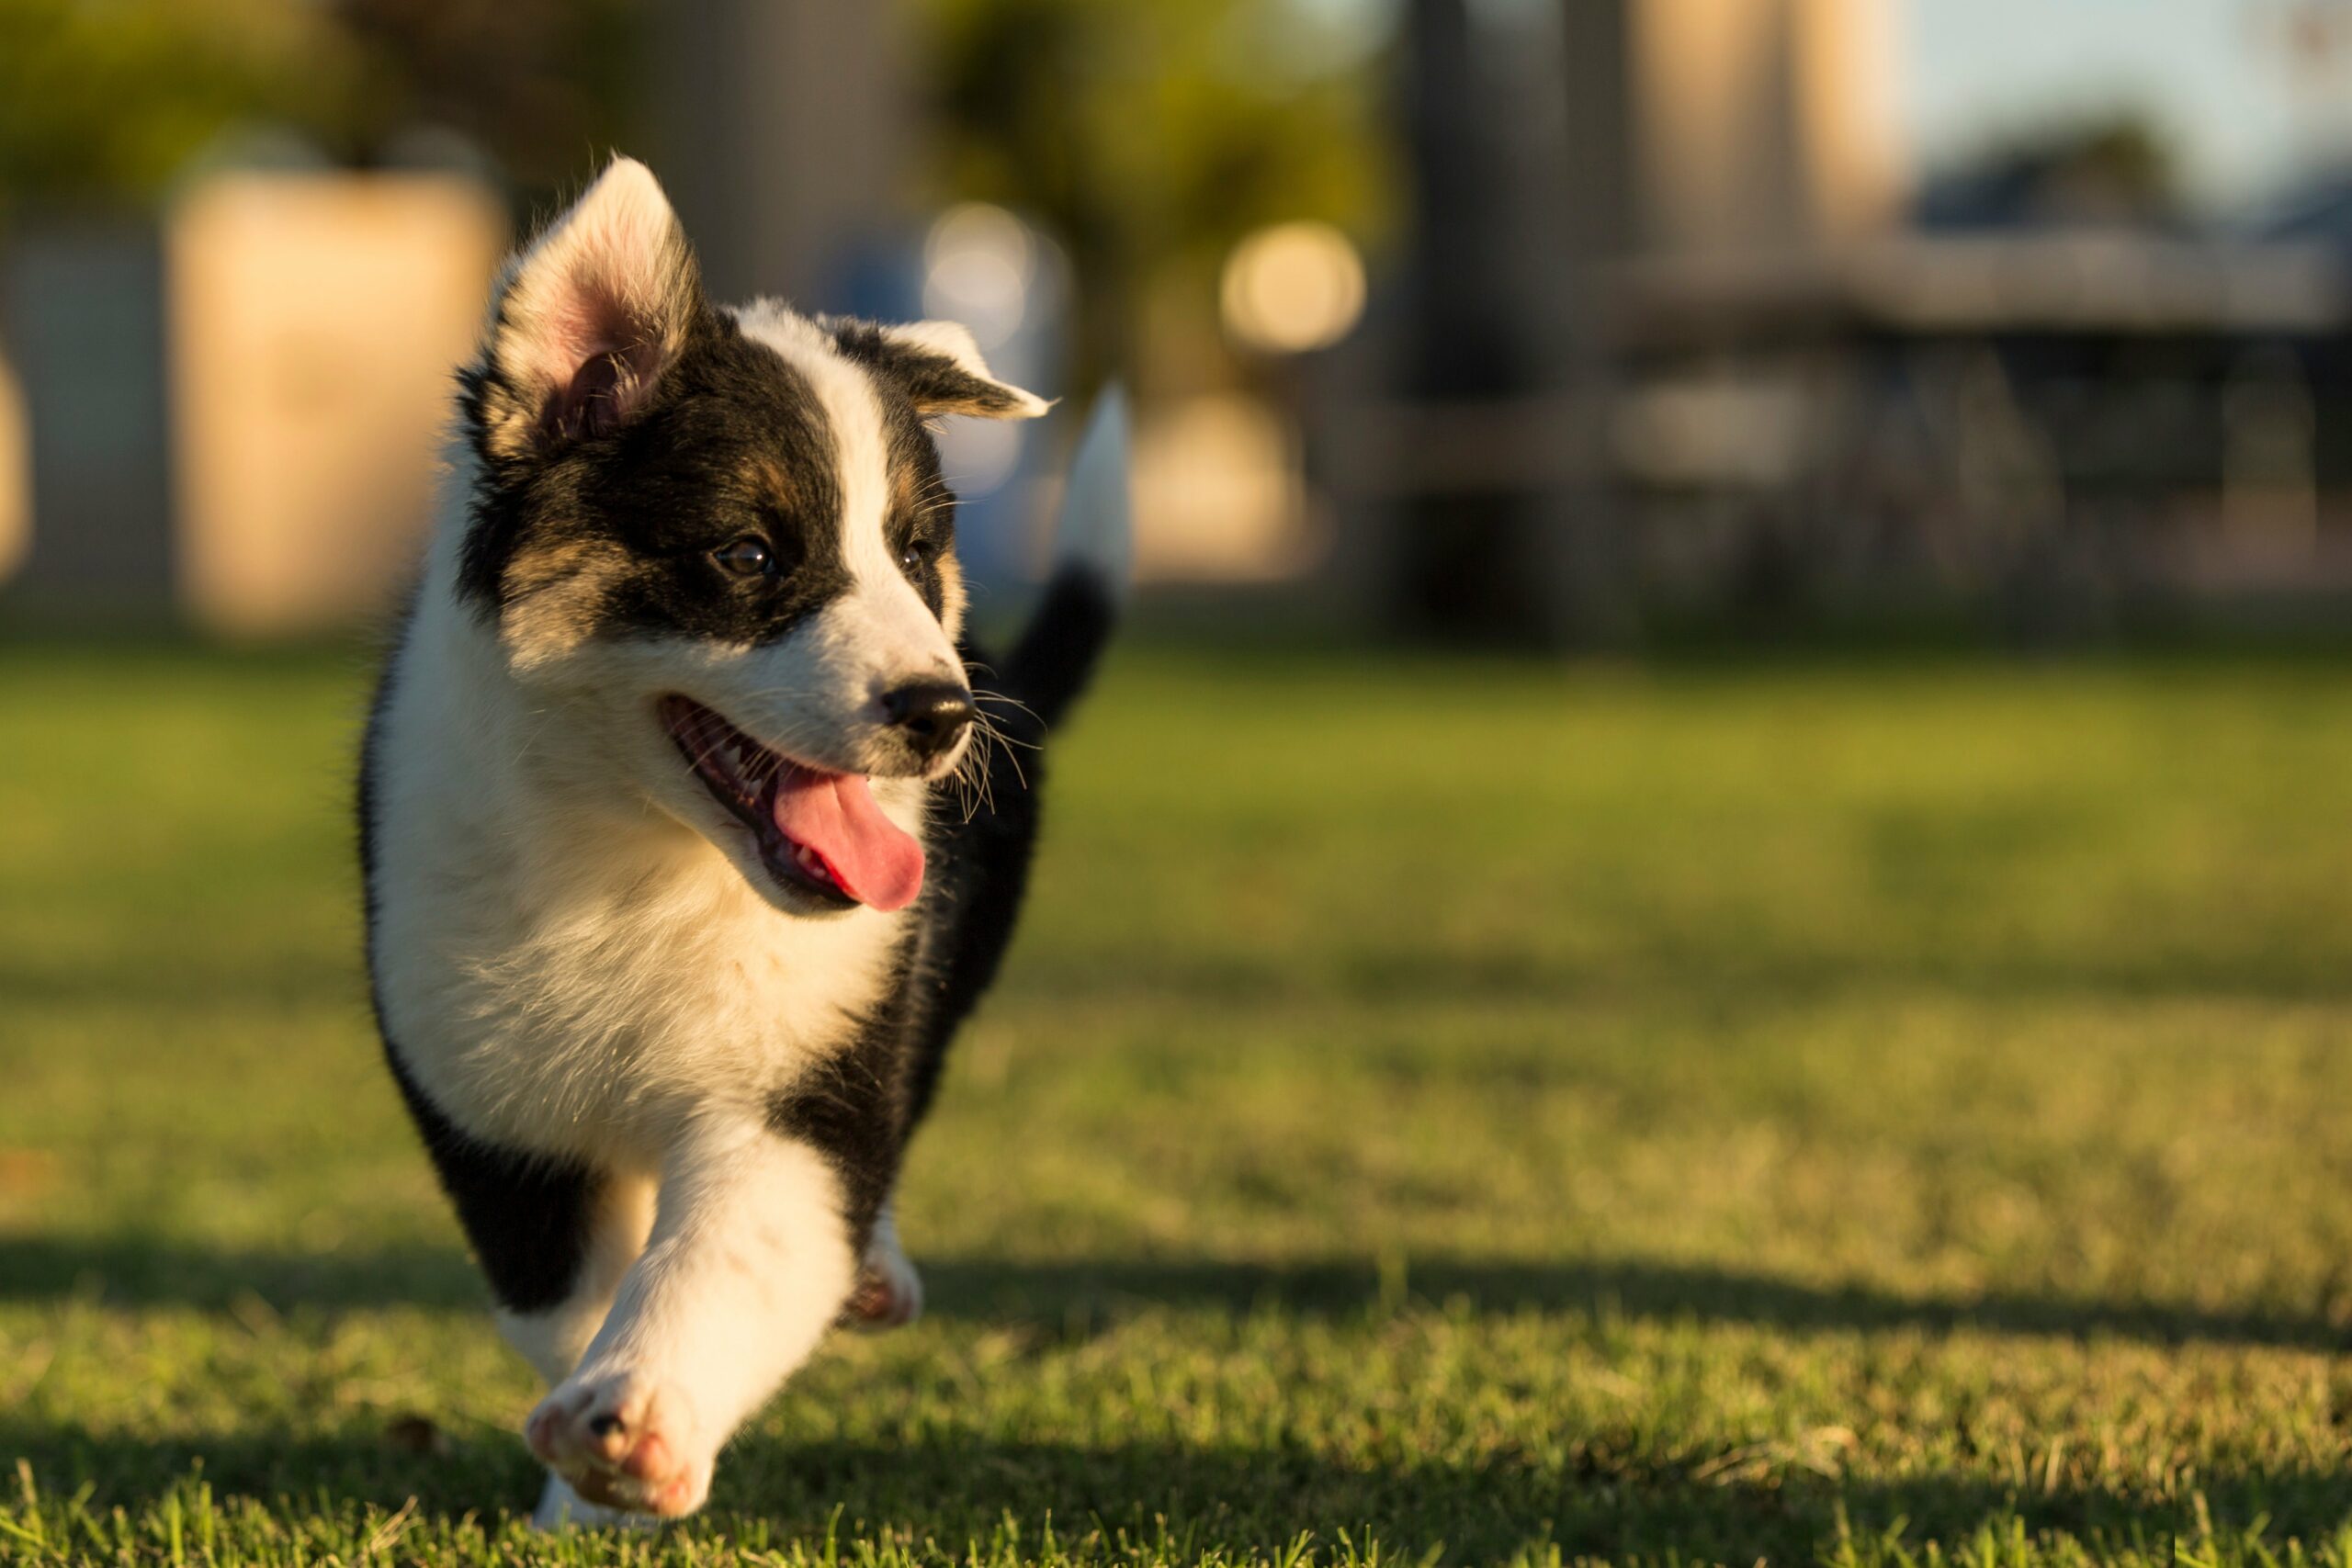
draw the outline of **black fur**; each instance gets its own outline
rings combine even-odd
[[[497,1301],[511,1312],[534,1313],[555,1307],[570,1294],[587,1255],[603,1180],[590,1167],[507,1149],[462,1132],[426,1097],[401,1065],[398,1050],[386,1039],[386,1054],[390,1071]]]
[[[1083,691],[1115,626],[1116,604],[1111,585],[1091,568],[1081,565],[1064,568],[1051,580],[1031,621],[1005,662],[1002,677],[1008,694],[1020,700],[1045,729],[1057,726]]]
[[[1023,710],[982,700],[1005,739],[992,749],[980,803],[967,813],[957,800],[941,802],[933,841],[922,964],[916,973],[917,1007],[907,1041],[902,1121],[909,1134],[931,1108],[949,1044],[991,981],[1012,936],[1027,881],[1037,831],[1044,766],[1044,725]],[[967,650],[967,664],[980,663]]]
[[[945,791],[935,804],[928,883],[916,944],[875,1014],[861,1021],[842,1070],[814,1090],[797,1089],[770,1105],[770,1126],[810,1140],[833,1158],[853,1198],[860,1236],[873,1218],[860,1193],[877,1205],[891,1186],[905,1143],[931,1108],[951,1041],[996,976],[1016,928],[1038,834],[1047,732],[1080,693],[1112,630],[1115,613],[1109,591],[1090,570],[1059,573],[1001,673],[1006,701],[989,702],[990,664],[968,643],[962,651],[974,686],[1005,739],[991,750],[987,783],[973,808]],[[844,1110],[854,1105],[865,1114],[861,1127],[845,1126]],[[884,1096],[875,1086],[892,1084],[896,1091]]]
[[[1058,574],[1002,671],[1004,703],[987,700],[990,666],[970,644],[962,651],[974,684],[1005,739],[992,750],[986,785],[973,808],[944,786],[934,807],[929,867],[918,932],[873,1013],[860,1020],[840,1055],[813,1078],[772,1100],[767,1117],[772,1131],[810,1143],[826,1156],[842,1180],[860,1248],[893,1184],[909,1139],[931,1108],[954,1036],[992,983],[1016,928],[1039,830],[1045,746],[1049,728],[1079,695],[1113,627],[1114,605],[1108,589],[1082,568]]]
[[[886,541],[935,619],[943,615],[945,602],[943,560],[953,548],[956,500],[944,477],[935,443],[914,404],[888,384],[876,382],[893,491]]]
[[[914,940],[910,932],[875,1009],[854,1024],[844,1044],[790,1088],[770,1097],[766,1123],[777,1135],[809,1145],[823,1156],[841,1179],[854,1245],[862,1254],[877,1214],[895,1180],[904,1145],[902,1066],[909,1024],[917,1009],[908,986]]]
[[[929,1111],[953,1036],[993,981],[1015,929],[1038,836],[1047,734],[1081,690],[1112,629],[1114,610],[1109,591],[1091,571],[1071,569],[1055,578],[1030,626],[1001,670],[1002,699],[992,700],[989,663],[969,646],[963,651],[980,704],[1003,737],[989,754],[989,773],[977,807],[967,811],[957,801],[943,801],[933,847],[933,879],[905,1068],[904,1124],[909,1134]]]

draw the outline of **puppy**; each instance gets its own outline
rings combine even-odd
[[[1034,418],[1046,404],[993,377],[964,329],[801,316],[772,301],[715,307],[660,186],[640,164],[620,159],[506,270],[479,357],[460,375],[462,516],[441,528],[379,686],[365,743],[359,805],[372,990],[390,1067],[498,1303],[501,1329],[552,1385],[525,1432],[550,1472],[539,1522],[678,1517],[703,1505],[719,1448],[844,1314],[887,1325],[914,1316],[921,1286],[897,1244],[889,1202],[910,1134],[930,1102],[947,1042],[996,970],[1022,897],[1035,826],[1038,746],[1079,692],[1109,633],[1125,573],[1124,445],[1114,401],[1085,441],[1065,510],[1064,558],[989,698],[975,683],[948,492],[926,421],[942,414]]]

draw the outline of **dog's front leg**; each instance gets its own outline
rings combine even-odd
[[[840,1182],[828,1160],[807,1144],[780,1137],[756,1118],[746,1117],[698,1127],[665,1165],[652,1234],[578,1367],[532,1414],[526,1431],[532,1449],[581,1497],[598,1505],[663,1517],[682,1516],[700,1506],[707,1495],[716,1452],[733,1430],[808,1355],[850,1295],[856,1265]]]

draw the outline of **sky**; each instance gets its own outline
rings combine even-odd
[[[2352,155],[2352,31],[2332,78],[2297,80],[2279,44],[2283,0],[1884,0],[1903,6],[1901,117],[1916,166],[1933,169],[1963,156],[2003,133],[2124,104],[2147,110],[2172,133],[2195,198],[2219,212],[2252,207],[2299,170]],[[2336,6],[2352,24],[2352,2]]]

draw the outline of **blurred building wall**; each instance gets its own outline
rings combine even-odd
[[[454,367],[469,355],[479,334],[486,288],[506,240],[504,215],[483,189],[446,176],[253,175],[214,179],[179,204],[168,225],[175,507],[181,558],[177,596],[197,622],[224,633],[266,635],[323,631],[383,610],[390,592],[411,576],[432,506],[442,434],[449,419]]]

